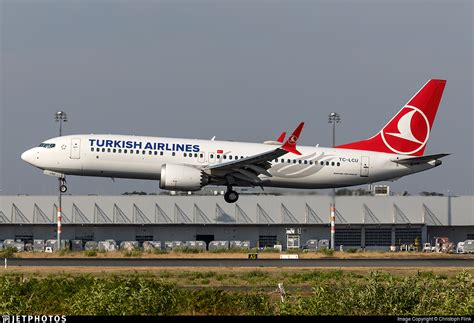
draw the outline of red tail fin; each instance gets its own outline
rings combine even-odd
[[[407,103],[381,130],[378,134],[369,139],[342,145],[336,147],[340,148],[362,150],[391,153],[418,156],[422,156],[428,140],[446,82],[445,80],[440,80],[432,79],[427,82]]]
[[[293,132],[287,140],[281,147],[283,149],[289,152],[293,153],[297,155],[301,155],[301,154],[296,148],[296,144],[299,137],[304,126],[304,122],[301,122],[298,126]]]

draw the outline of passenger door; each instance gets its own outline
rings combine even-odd
[[[369,157],[367,156],[363,156],[362,155],[361,160],[360,177],[369,177]]]
[[[81,140],[77,138],[73,138],[72,140],[71,138],[71,147],[70,158],[73,159],[80,159],[80,148]]]

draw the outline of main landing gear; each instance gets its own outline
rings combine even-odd
[[[59,189],[61,193],[63,193],[67,192],[66,180],[65,177],[61,177],[60,179],[59,177],[60,184]]]
[[[232,186],[228,186],[227,189],[226,193],[224,194],[224,198],[227,203],[234,203],[238,200],[239,196],[239,195],[236,191],[232,190]]]

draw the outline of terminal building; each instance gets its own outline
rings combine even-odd
[[[282,244],[285,250],[288,242],[288,233],[294,233],[291,244],[295,247],[301,247],[309,240],[330,239],[330,196],[314,195],[242,195],[236,204],[227,204],[221,196],[176,195],[82,196],[62,195],[62,239],[90,241],[113,239],[117,241],[161,241],[162,246],[167,241],[231,241],[235,240],[250,241],[251,247],[272,247],[276,244]],[[433,242],[434,237],[447,237],[455,243],[474,238],[474,196],[336,196],[336,226],[335,247],[388,250],[392,246],[407,244]],[[58,196],[19,196],[0,196],[0,241],[7,239],[18,239],[30,243],[35,239],[56,239]]]

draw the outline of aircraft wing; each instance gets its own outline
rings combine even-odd
[[[221,178],[226,180],[230,184],[236,181],[242,181],[250,183],[252,185],[259,185],[263,181],[257,176],[262,175],[273,177],[267,170],[271,167],[271,161],[280,157],[290,152],[298,155],[302,155],[296,148],[296,144],[305,122],[301,122],[290,137],[278,148],[269,151],[244,158],[215,165],[209,166],[203,169],[207,173],[214,178]]]
[[[443,157],[450,155],[450,154],[445,153],[443,154],[439,154],[422,156],[418,157],[411,157],[403,159],[392,159],[391,161],[399,164],[406,165],[412,165],[424,163],[427,163],[431,161],[435,161]]]

